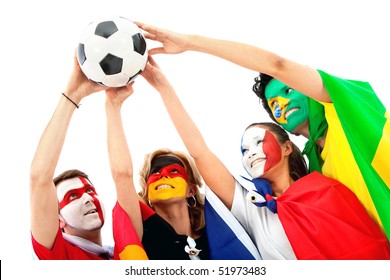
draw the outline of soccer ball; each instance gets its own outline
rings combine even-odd
[[[144,69],[147,62],[148,54],[145,38],[136,24],[126,18],[120,17],[114,17],[106,19],[92,22],[86,27],[81,36],[77,50],[77,58],[82,71],[91,80],[102,85],[110,87],[119,87],[127,85],[137,77]]]

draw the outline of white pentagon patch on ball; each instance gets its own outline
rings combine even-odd
[[[91,80],[102,85],[110,87],[119,87],[127,85],[137,77],[144,69],[147,62],[148,52],[145,39],[141,31],[135,23],[123,17],[115,17],[92,22],[86,27],[81,36],[77,50],[77,59],[84,74]]]

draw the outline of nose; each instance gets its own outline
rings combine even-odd
[[[279,107],[280,105],[281,110],[282,110],[288,106],[289,100],[284,98],[283,99],[281,98],[277,100]]]
[[[256,155],[256,151],[254,151],[250,150],[248,154],[249,156],[249,158],[251,158]]]
[[[81,198],[82,198],[83,204],[87,204],[93,202],[94,200],[92,196],[87,193],[84,193]]]
[[[168,173],[168,171],[164,170],[163,169],[161,173],[160,176],[161,174],[160,178],[164,178],[162,177],[169,178],[170,177]]]

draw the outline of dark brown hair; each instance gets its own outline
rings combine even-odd
[[[54,185],[56,186],[62,181],[73,178],[78,177],[82,177],[86,179],[90,182],[90,181],[87,174],[79,170],[75,169],[71,169],[63,172],[59,175],[53,179]]]
[[[268,105],[267,100],[265,96],[265,91],[266,87],[268,84],[273,78],[272,76],[262,73],[258,73],[260,74],[254,79],[255,83],[252,88],[253,92],[260,98],[261,103],[268,114],[273,121],[277,122],[273,115],[271,110]]]

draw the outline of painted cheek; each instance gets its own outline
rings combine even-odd
[[[264,169],[264,173],[271,169],[274,166],[279,163],[281,159],[281,155],[280,146],[277,140],[274,135],[270,132],[266,131],[263,144],[263,151],[267,158]]]
[[[177,164],[172,164],[164,167],[160,169],[158,174],[151,174],[148,179],[147,182],[147,186],[159,180],[164,177],[174,178],[179,177],[183,178],[185,181],[189,181],[188,180],[187,174],[185,168]],[[171,172],[175,169],[176,173]]]
[[[271,110],[274,117],[279,124],[283,124],[287,123],[287,121],[284,116],[285,115],[285,111],[287,107],[290,100],[290,99],[279,96],[280,97],[277,97],[269,99],[268,104],[268,105]],[[270,105],[274,104],[273,105],[273,106]]]
[[[104,222],[104,211],[103,207],[100,202],[99,198],[95,195],[93,195],[92,198],[93,198],[93,202],[96,207],[97,211],[99,215],[100,220],[101,220],[103,224]]]
[[[148,197],[150,201],[163,200],[165,200],[176,197],[185,197],[186,192],[187,188],[187,181],[180,177],[170,178],[169,178],[164,177],[159,180],[152,183],[148,186]],[[169,185],[174,187],[172,188],[164,188],[157,190],[155,188],[160,185]]]

